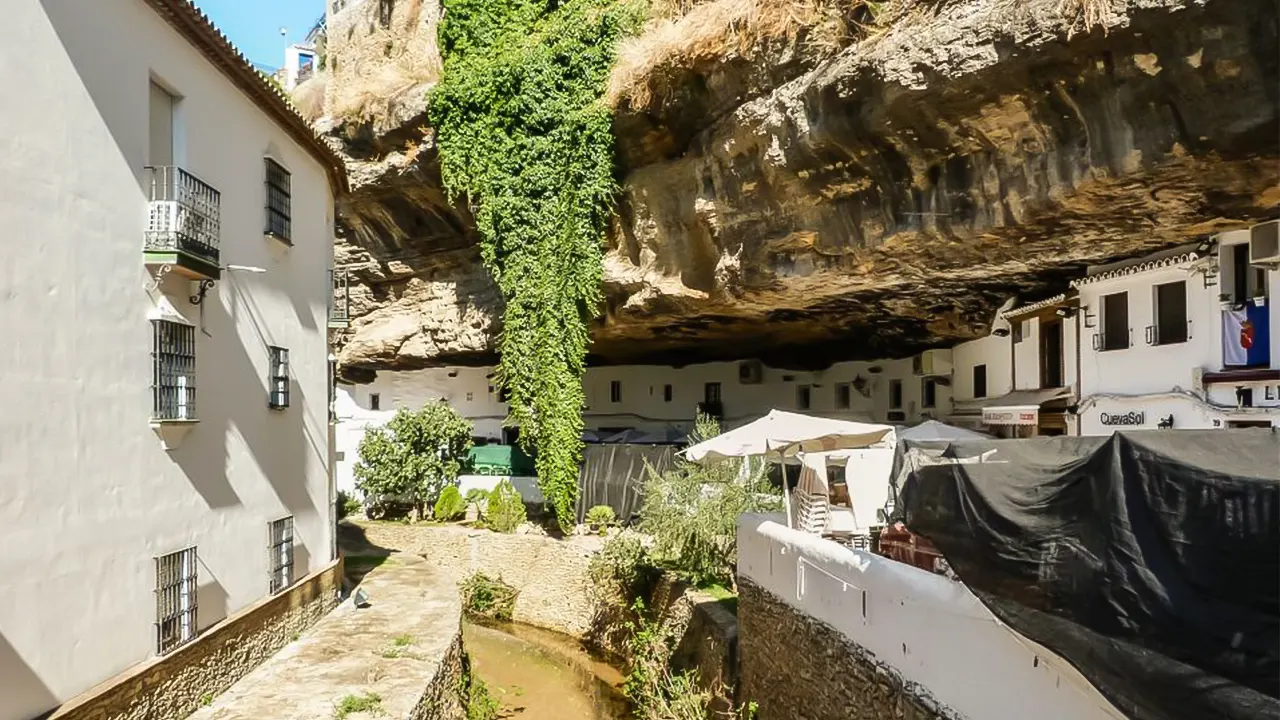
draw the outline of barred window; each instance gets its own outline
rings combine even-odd
[[[294,518],[291,516],[269,523],[269,563],[270,573],[269,580],[271,593],[275,594],[288,587],[293,583],[294,550]]]
[[[163,655],[193,639],[197,629],[197,555],[195,546],[181,551],[155,558],[156,572],[156,601],[157,653]]]
[[[269,407],[276,409],[288,408],[289,404],[290,377],[289,372],[289,350],[280,347],[270,346],[269,351],[269,358],[270,368],[268,381],[269,391]]]
[[[291,240],[291,175],[283,166],[268,157],[266,161],[266,186],[267,202],[266,206],[267,218],[266,233],[287,241]]]
[[[195,395],[195,328],[187,324],[163,320],[153,320],[153,418],[159,420],[192,420],[196,418]]]

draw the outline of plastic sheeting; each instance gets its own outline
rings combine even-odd
[[[1121,432],[1109,437],[908,443],[899,460],[902,488],[895,514],[912,531],[934,542],[956,573],[1004,623],[1070,661],[1116,706],[1134,718],[1186,720],[1280,718],[1280,443],[1280,435],[1270,430]]]
[[[646,470],[646,462],[660,473],[673,467],[676,449],[672,446],[617,444],[600,445],[587,445],[584,450],[579,482],[581,492],[577,512],[578,522],[583,522],[588,509],[597,505],[606,505],[613,508],[618,518],[625,520],[638,513],[642,502],[642,491]]]

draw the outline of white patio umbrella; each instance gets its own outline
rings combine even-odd
[[[801,452],[872,447],[882,443],[892,445],[895,439],[893,426],[823,418],[774,409],[764,417],[686,449],[683,454],[688,460],[698,463],[745,457],[764,457],[774,460],[790,458]]]

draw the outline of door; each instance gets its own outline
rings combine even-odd
[[[1051,388],[1062,387],[1064,382],[1063,373],[1064,358],[1063,325],[1060,320],[1040,320],[1040,364],[1041,368],[1040,387],[1045,388]]]

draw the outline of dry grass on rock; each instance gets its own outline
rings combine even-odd
[[[607,91],[607,100],[614,107],[644,108],[664,94],[668,81],[703,64],[734,56],[752,59],[764,49],[780,43],[793,45],[803,43],[803,50],[816,54],[828,54],[847,44],[857,30],[856,17],[870,17],[873,10],[898,0],[875,3],[858,0],[662,0],[656,4],[654,18],[642,34],[623,43]]]

